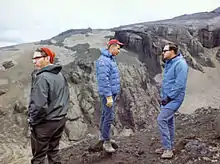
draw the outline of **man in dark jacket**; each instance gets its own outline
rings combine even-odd
[[[158,116],[157,120],[161,136],[161,139],[163,147],[156,150],[156,153],[162,153],[161,159],[162,158],[172,158],[173,156],[174,142],[174,117],[175,113],[180,107],[184,99],[185,95],[186,86],[188,73],[188,66],[185,60],[181,54],[178,54],[178,46],[172,43],[170,43],[165,46],[163,50],[163,56],[165,63],[164,73],[163,78],[161,92],[161,110],[159,115]]]
[[[98,89],[101,100],[102,108],[102,112],[100,124],[100,129],[101,135],[100,139],[104,141],[103,146],[104,150],[107,152],[115,152],[115,149],[112,147],[110,137],[110,133],[111,125],[114,119],[114,105],[116,97],[119,94],[120,90],[120,81],[119,72],[116,61],[115,56],[119,54],[121,46],[124,44],[115,39],[113,39],[108,42],[108,47],[106,50],[105,48],[101,50],[101,55],[97,61],[96,62],[96,72],[98,84]]]
[[[49,164],[57,164],[61,163],[58,156],[59,144],[65,125],[66,120],[65,116],[67,115],[69,99],[69,89],[67,81],[61,72],[62,66],[52,64],[54,61],[55,54],[51,50],[47,48],[40,48],[35,51],[33,57],[33,62],[36,68],[32,75],[32,85],[31,89],[30,100],[28,110],[28,121],[30,126],[31,132],[31,144],[33,157],[31,161],[32,164],[39,164],[44,163],[45,158],[47,154]]]

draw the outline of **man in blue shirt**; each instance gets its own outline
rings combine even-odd
[[[102,108],[102,112],[100,124],[101,140],[104,141],[103,146],[104,150],[107,152],[115,152],[115,150],[112,146],[110,138],[110,133],[111,125],[114,119],[114,108],[116,96],[120,93],[120,79],[118,67],[116,61],[115,56],[119,54],[121,46],[125,45],[124,44],[115,39],[113,39],[108,42],[108,47],[107,49],[105,48],[101,50],[101,55],[96,62],[96,73],[98,84],[98,90],[101,100]]]
[[[185,95],[186,86],[188,73],[188,66],[185,60],[181,54],[178,54],[178,46],[172,43],[165,45],[162,55],[165,62],[164,72],[161,91],[161,100],[160,105],[161,103],[161,109],[160,113],[157,118],[157,120],[161,137],[163,147],[156,150],[156,153],[162,153],[162,154],[161,158],[165,158],[168,159],[173,157],[174,141],[174,131],[175,133],[174,124],[174,115],[181,105],[184,99]]]

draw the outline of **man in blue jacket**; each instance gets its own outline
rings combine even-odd
[[[174,141],[174,131],[175,133],[174,124],[174,115],[181,105],[184,99],[186,87],[188,72],[188,66],[185,60],[181,54],[178,54],[178,46],[174,44],[170,43],[165,46],[162,53],[165,64],[164,72],[161,91],[161,110],[159,115],[158,116],[157,120],[161,137],[163,147],[159,149],[156,150],[156,153],[162,153],[161,159],[162,158],[166,158],[168,159],[173,157]]]
[[[98,90],[101,100],[102,108],[102,112],[100,124],[101,140],[104,140],[103,147],[106,152],[115,152],[115,150],[112,146],[110,138],[110,133],[111,125],[114,119],[114,107],[116,96],[119,94],[120,90],[120,79],[119,72],[116,61],[115,56],[119,54],[121,46],[125,45],[124,44],[115,39],[113,39],[108,42],[108,48],[106,49],[102,49],[101,51],[101,55],[96,62],[96,73],[98,84]]]

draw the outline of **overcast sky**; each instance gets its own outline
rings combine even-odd
[[[2,46],[26,42],[37,41],[43,39],[47,39],[58,34],[59,33],[69,29],[88,28],[88,27],[95,28],[110,28],[122,25],[171,18],[176,16],[198,12],[212,11],[213,10],[220,6],[220,0],[142,0],[66,0],[0,0],[0,46]]]

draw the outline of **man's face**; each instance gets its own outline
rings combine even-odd
[[[35,64],[36,69],[40,69],[44,67],[46,64],[46,60],[47,62],[46,58],[48,57],[42,56],[41,52],[35,51],[32,59],[33,61],[34,66]]]
[[[171,59],[172,57],[173,51],[169,50],[169,45],[166,45],[163,50],[162,55],[163,55],[163,59],[167,60],[165,59]]]
[[[119,54],[120,52],[120,45],[116,44],[118,45],[112,45],[112,55],[115,56]]]

